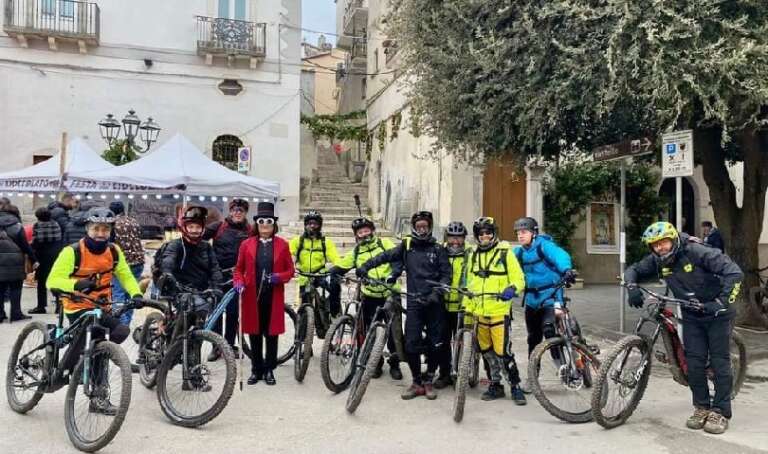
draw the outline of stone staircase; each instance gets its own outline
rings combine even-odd
[[[370,218],[370,209],[367,204],[368,192],[368,185],[366,181],[359,183],[353,183],[346,175],[342,165],[334,153],[328,149],[318,148],[318,158],[317,181],[313,183],[309,197],[309,201],[301,206],[299,219],[281,227],[283,235],[290,238],[303,233],[303,215],[310,210],[317,210],[324,216],[323,233],[335,243],[340,253],[350,250],[356,244],[351,228],[351,221],[360,216],[353,198],[355,194],[360,195],[362,214]],[[377,232],[383,236],[392,236],[391,233],[377,228]]]

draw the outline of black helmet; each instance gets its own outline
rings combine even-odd
[[[431,212],[427,211],[420,211],[415,213],[414,213],[411,219],[411,233],[413,238],[419,240],[424,240],[430,238],[432,234],[433,226],[433,216]],[[419,220],[426,220],[429,226],[427,232],[423,234],[419,234],[416,230],[415,225]]]
[[[534,218],[530,217],[522,217],[515,221],[514,226],[514,231],[516,232],[520,230],[529,230],[535,235],[539,233],[539,227],[538,223]]]
[[[247,200],[239,198],[235,198],[229,202],[228,208],[231,210],[236,207],[239,208],[243,209],[246,213],[249,211],[249,204]]]
[[[453,221],[448,224],[444,233],[445,236],[461,236],[466,237],[468,233],[466,227],[462,222],[458,221]]]
[[[191,206],[186,209],[183,214],[181,218],[182,224],[191,223],[197,223],[205,225],[206,220],[208,215],[208,211],[205,207],[199,206]]]
[[[473,222],[473,234],[478,244],[477,246],[479,250],[484,251],[491,249],[498,243],[498,227],[493,217],[480,217]],[[480,233],[484,230],[488,230],[492,232],[492,240],[487,244],[481,244],[479,239]]]
[[[317,222],[322,227],[323,222],[323,218],[322,216],[318,211],[314,210],[309,210],[305,215],[303,219],[304,225],[306,226],[308,222],[312,221],[313,220]]]
[[[92,224],[92,223],[99,224],[115,224],[115,215],[112,211],[107,208],[101,207],[95,207],[89,209],[87,213],[87,223]]]
[[[354,233],[355,233],[360,229],[364,227],[368,227],[372,230],[375,230],[375,225],[370,219],[363,217],[360,218],[357,218],[352,221],[351,227]]]

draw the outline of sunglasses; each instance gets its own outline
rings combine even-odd
[[[256,221],[257,224],[262,225],[273,225],[275,222],[276,221],[272,218],[257,218]]]

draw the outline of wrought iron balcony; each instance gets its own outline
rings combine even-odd
[[[266,23],[254,23],[246,21],[221,18],[216,18],[197,16],[197,23],[198,35],[197,44],[198,54],[206,56],[210,64],[213,56],[239,57],[249,57],[253,62],[266,56]]]
[[[344,29],[344,33],[350,35],[357,36],[364,33],[367,27],[368,11],[367,1],[363,0],[346,0],[345,14],[343,19]]]
[[[27,47],[28,38],[48,39],[51,48],[56,48],[56,39],[78,42],[82,52],[87,44],[98,45],[100,37],[100,9],[96,3],[71,0],[4,0],[4,18],[3,30],[9,35],[17,38],[23,47]]]

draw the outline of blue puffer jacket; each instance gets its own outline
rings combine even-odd
[[[563,273],[573,267],[570,255],[556,244],[549,235],[539,234],[534,239],[531,245],[527,247],[519,246],[515,247],[515,254],[524,272],[526,285],[525,298],[526,306],[537,309],[543,306],[559,306],[562,302],[563,290],[555,291],[551,288],[535,291],[543,287],[553,286],[560,282]],[[539,251],[542,255],[547,260],[542,260]]]

